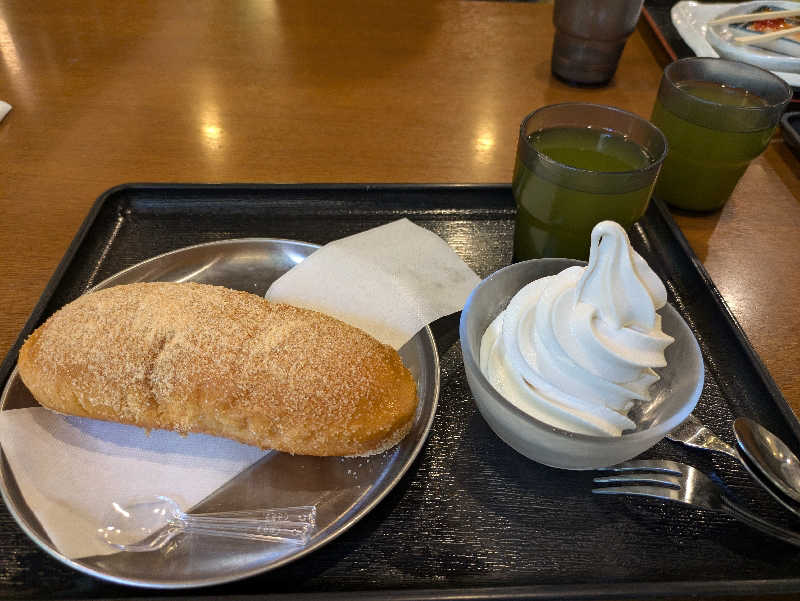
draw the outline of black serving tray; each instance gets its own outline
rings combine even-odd
[[[495,436],[477,411],[465,379],[457,337],[457,315],[432,323],[441,356],[442,384],[439,408],[427,445],[402,481],[371,513],[327,546],[293,563],[260,576],[218,587],[170,592],[153,592],[107,583],[69,569],[43,552],[23,534],[3,505],[0,509],[0,598],[238,597],[372,599],[629,598],[784,593],[800,592],[800,549],[769,539],[721,515],[651,500],[597,497],[590,494],[592,473],[563,471],[541,466],[514,452]],[[515,210],[509,185],[194,185],[134,184],[113,188],[97,200],[0,370],[3,385],[15,363],[20,342],[53,311],[105,278],[148,257],[193,244],[238,237],[277,237],[324,243],[404,216],[440,235],[482,277],[510,263]],[[739,415],[751,416],[785,439],[796,452],[800,451],[800,426],[667,211],[655,200],[630,235],[636,248],[666,282],[671,300],[694,330],[707,363],[706,386],[695,413],[730,443],[732,418]],[[800,528],[800,524],[755,485],[734,461],[663,441],[645,455],[686,461],[724,480],[732,494],[756,512],[779,523]]]

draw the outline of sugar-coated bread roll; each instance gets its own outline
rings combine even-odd
[[[40,404],[58,412],[139,426],[145,428],[207,433],[266,448],[306,455],[368,455],[390,448],[409,432],[417,405],[416,385],[397,352],[360,330],[321,313],[270,302],[252,294],[204,284],[159,282],[124,285],[85,294],[58,311],[30,336],[20,350],[18,367],[21,378]]]

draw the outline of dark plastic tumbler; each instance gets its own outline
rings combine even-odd
[[[608,83],[615,73],[626,42],[636,26],[644,0],[555,0],[553,20],[556,30],[553,47],[551,66],[553,74],[571,84],[600,86]]]

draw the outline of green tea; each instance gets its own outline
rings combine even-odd
[[[606,186],[608,193],[582,190],[576,185],[577,178],[570,175],[570,169],[565,169],[556,177],[549,177],[544,169],[530,168],[517,158],[512,186],[518,212],[516,221],[514,255],[517,260],[546,257],[588,259],[591,230],[595,224],[605,219],[615,220],[627,228],[644,213],[649,200],[652,184],[630,190],[623,185]],[[616,175],[645,168],[653,162],[643,148],[619,133],[585,127],[559,127],[535,132],[528,137],[529,142],[541,153],[564,165],[597,172],[599,177],[612,173]]]
[[[739,131],[724,131],[713,129],[679,116],[668,98],[666,102],[660,97],[656,101],[651,120],[667,137],[670,147],[655,189],[655,196],[676,207],[694,210],[712,210],[722,206],[731,193],[750,162],[764,150],[772,135],[774,127],[747,132],[746,123],[739,124],[732,122],[726,128]],[[764,107],[767,103],[762,98],[743,89],[726,87],[713,82],[689,81],[677,84],[679,88],[697,98],[736,107]]]

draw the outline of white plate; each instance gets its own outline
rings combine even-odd
[[[763,5],[798,7],[800,3],[777,0],[760,0],[755,2],[737,3],[702,3],[691,0],[682,0],[674,5],[671,11],[671,21],[680,35],[698,57],[720,57],[756,65],[771,71],[792,86],[800,87],[800,59],[783,55],[752,46],[740,46],[726,40],[733,36],[726,25],[708,27],[707,23],[711,20],[729,14],[744,13]]]
[[[716,50],[721,57],[748,63],[776,72],[800,74],[800,58],[779,53],[772,50],[751,45],[743,45],[733,42],[734,37],[743,35],[743,31],[738,31],[729,24],[720,24],[706,27],[706,38],[711,46]],[[795,9],[800,6],[797,2],[774,0],[767,2],[760,0],[739,4],[734,7],[720,13],[718,17],[723,17],[736,14],[746,14],[766,5],[773,6],[779,9]]]
[[[209,537],[186,537],[177,547],[150,553],[124,553],[73,560],[61,554],[52,543],[20,493],[8,463],[0,447],[0,491],[9,510],[20,526],[42,549],[63,563],[82,572],[113,582],[156,588],[184,588],[224,583],[254,575],[288,563],[331,541],[365,515],[396,485],[419,453],[430,429],[438,401],[440,375],[436,346],[430,329],[426,327],[399,350],[402,359],[416,380],[420,401],[411,431],[397,446],[381,454],[368,458],[310,457],[271,452],[213,494],[194,510],[202,511],[205,504],[218,511],[273,505],[286,506],[315,504],[317,508],[317,529],[311,540],[302,548],[290,543],[269,543],[235,540],[230,541]],[[257,238],[214,242],[180,249],[143,262],[121,272],[99,284],[97,288],[141,281],[196,281],[263,293],[272,281],[316,250],[316,245],[295,241]],[[37,405],[14,369],[0,398],[0,411]]]

